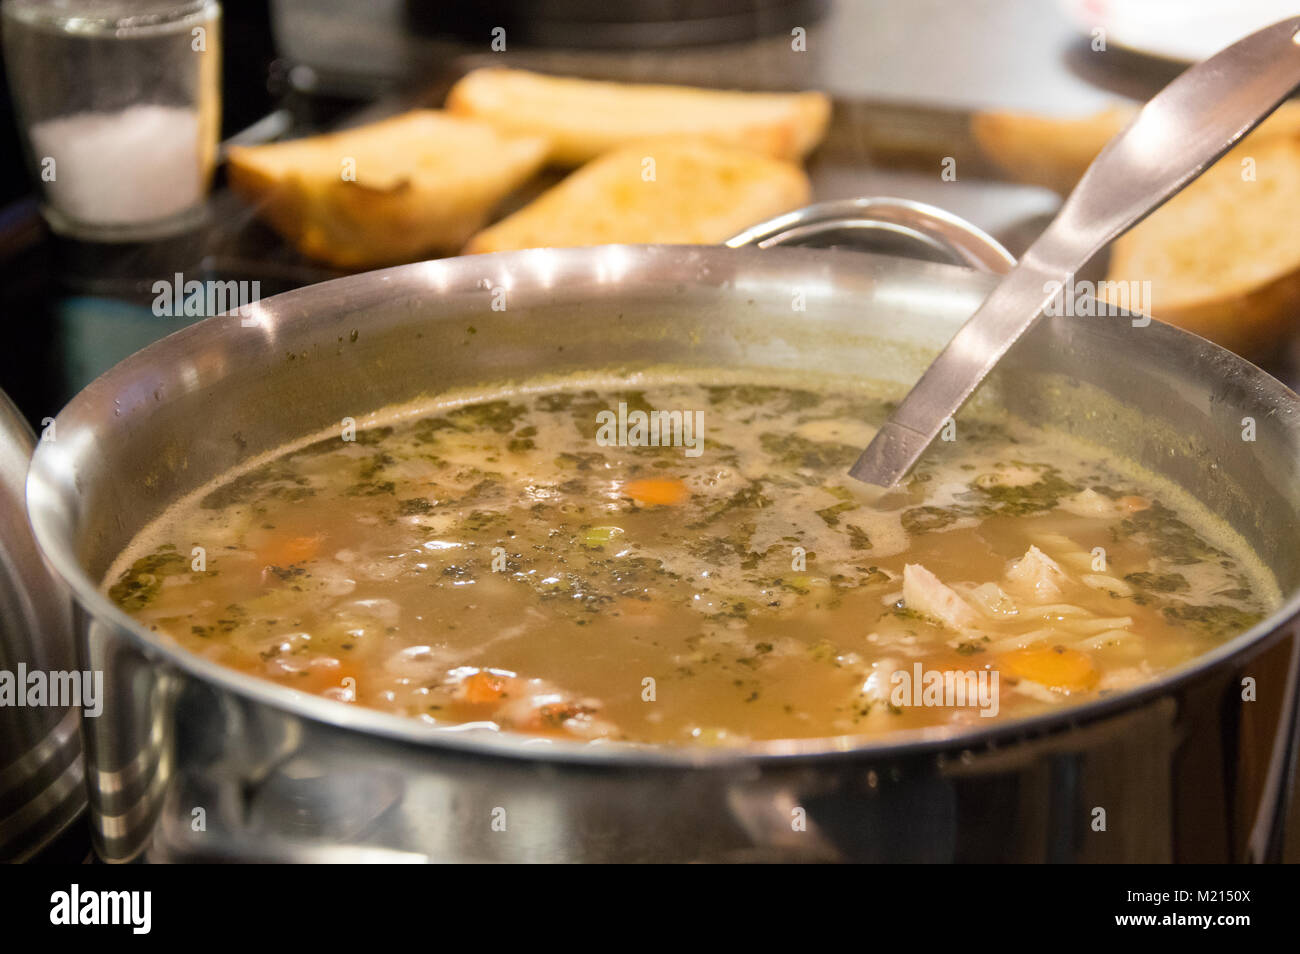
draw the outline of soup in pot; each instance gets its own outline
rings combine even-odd
[[[597,379],[519,386],[395,410],[360,428],[349,424],[266,457],[178,503],[143,531],[109,572],[104,589],[133,618],[194,654],[291,688],[449,728],[520,732],[596,742],[735,745],[757,740],[885,734],[924,726],[985,726],[1140,686],[1249,628],[1279,605],[1277,587],[1241,541],[1196,503],[1165,483],[1060,438],[965,415],[895,490],[874,491],[845,474],[891,406],[869,390],[847,384],[662,372],[613,382]]]

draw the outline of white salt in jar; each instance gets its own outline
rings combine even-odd
[[[213,0],[157,2],[150,0],[3,0],[5,61],[31,168],[42,190],[44,216],[57,231],[88,240],[127,241],[160,238],[192,227],[200,222],[215,163],[220,119],[220,6]]]

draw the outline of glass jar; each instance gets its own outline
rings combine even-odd
[[[201,221],[216,159],[220,125],[220,5],[214,0],[158,2],[154,0],[3,0],[4,61],[29,164],[40,187],[44,215],[55,231],[91,241],[131,241],[161,238],[193,227]]]

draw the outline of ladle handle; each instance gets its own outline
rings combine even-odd
[[[1275,109],[1300,82],[1300,17],[1294,17],[1256,32],[1188,70],[1149,101],[1130,124],[1100,152],[1065,203],[1059,215],[968,320],[929,367],[850,470],[853,478],[889,487],[907,473],[943,427],[1020,336],[1029,329],[1056,294],[1095,253],[1177,193]]]

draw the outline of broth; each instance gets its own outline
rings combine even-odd
[[[1056,438],[965,415],[898,489],[874,492],[845,474],[891,406],[867,390],[842,384],[664,373],[617,383],[589,380],[506,389],[394,412],[355,432],[336,432],[271,456],[182,500],[143,531],[109,572],[104,589],[131,616],[193,653],[295,689],[447,726],[642,743],[733,745],[755,740],[882,734],[926,725],[980,725],[1060,707],[1140,685],[1243,631],[1278,605],[1277,588],[1243,545],[1184,494]]]

